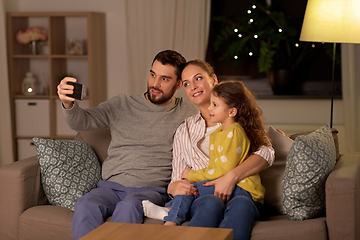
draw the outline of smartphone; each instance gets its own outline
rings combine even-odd
[[[72,85],[74,86],[74,90],[73,94],[67,94],[68,97],[70,97],[74,98],[78,100],[82,100],[83,99],[84,91],[84,85],[82,84],[77,83],[73,82],[69,82],[71,81],[67,82],[68,85]]]

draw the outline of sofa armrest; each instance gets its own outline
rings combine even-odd
[[[326,183],[326,206],[327,222],[329,238],[331,240],[343,239],[352,240],[360,239],[360,160],[360,153],[350,153],[346,154],[343,154],[332,172],[329,176]]]
[[[40,168],[37,157],[35,156],[6,165],[0,168],[0,191],[1,195],[0,202],[0,233],[1,239],[17,239],[19,216],[27,209],[33,206],[42,205],[46,204],[48,201],[45,195],[40,182]]]

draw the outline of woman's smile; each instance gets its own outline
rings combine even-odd
[[[203,91],[199,91],[201,92],[195,92],[197,93],[193,94],[193,97],[197,97],[203,93]]]

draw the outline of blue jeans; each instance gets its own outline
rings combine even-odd
[[[112,222],[131,223],[142,223],[144,216],[142,204],[142,200],[148,200],[158,205],[163,206],[169,199],[165,188],[159,188],[147,187],[137,188],[125,187],[118,183],[101,180],[97,183],[97,188],[93,189],[78,200],[75,206],[75,210],[72,222],[72,227],[73,239],[78,239],[85,235],[102,224],[108,217],[112,216]]]
[[[208,181],[201,181],[203,182],[192,183],[198,191],[199,195],[190,196],[186,195],[178,195],[174,197],[174,199],[164,205],[167,207],[172,207],[168,214],[168,216],[164,217],[164,221],[176,222],[179,226],[180,225],[187,220],[190,216],[190,212],[191,206],[194,200],[203,196],[210,195],[214,195],[215,186],[203,186],[202,184]],[[234,198],[236,196],[244,196],[248,197],[252,200],[251,195],[245,190],[237,186],[235,186],[230,199]]]
[[[246,240],[250,239],[253,222],[260,217],[260,213],[258,207],[252,199],[249,193],[247,191],[244,195],[236,196],[231,199],[228,203],[224,203],[220,198],[214,195],[207,195],[194,200],[190,211],[191,219],[188,226],[204,227],[225,228],[233,229],[233,240]]]

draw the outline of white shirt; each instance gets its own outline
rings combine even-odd
[[[216,125],[211,127],[207,127],[205,132],[205,136],[201,139],[200,140],[197,144],[199,149],[204,153],[205,153],[205,155],[209,157],[209,152],[210,134],[214,132],[220,125],[218,124]]]
[[[199,110],[198,113],[185,119],[185,122],[180,125],[177,130],[174,137],[173,150],[172,173],[171,181],[176,181],[181,179],[181,175],[184,169],[187,167],[191,168],[196,171],[200,169],[205,169],[208,165],[209,161],[209,157],[204,152],[200,150],[199,145],[199,141],[203,140],[205,136],[206,132],[206,126],[205,121],[202,117]],[[252,153],[262,156],[268,163],[270,167],[273,164],[274,158],[274,150],[270,147],[265,146],[261,146],[258,151]],[[204,140],[200,145],[205,145]],[[206,146],[209,148],[209,145]]]

